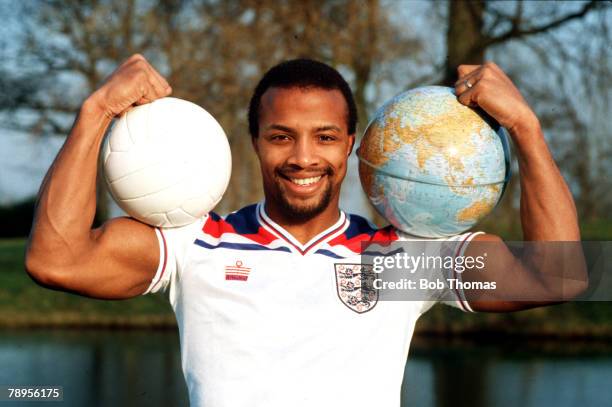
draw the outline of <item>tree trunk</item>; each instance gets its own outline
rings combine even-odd
[[[486,50],[485,43],[484,23],[485,3],[481,1],[448,1],[447,57],[445,62],[444,77],[441,83],[446,86],[453,86],[457,79],[457,67],[462,64],[483,64]],[[519,189],[517,173],[507,187],[503,198],[493,216],[503,219],[517,219],[517,211],[514,205],[514,198]],[[491,218],[484,222],[481,226],[496,228],[497,233],[509,234],[513,236],[520,236],[520,222],[514,222],[510,221],[502,225],[500,231],[500,224]]]
[[[444,77],[441,83],[447,86],[452,86],[457,78],[457,66],[461,64],[481,64],[484,60],[485,49],[479,45],[484,37],[483,28],[483,19],[485,6],[483,1],[449,1],[447,41],[447,57],[445,61]]]

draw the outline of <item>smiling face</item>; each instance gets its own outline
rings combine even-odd
[[[347,161],[354,142],[354,134],[348,135],[347,116],[348,109],[346,101],[340,91],[317,88],[295,88],[270,88],[262,96],[259,114],[259,132],[253,143],[260,162],[268,210],[274,211],[288,220],[297,221],[305,221],[317,216],[326,210],[337,211],[341,184],[346,173]]]

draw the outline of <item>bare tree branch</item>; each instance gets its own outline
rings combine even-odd
[[[494,37],[485,37],[475,46],[478,48],[486,48],[499,43],[505,42],[511,39],[516,39],[545,32],[559,27],[570,21],[582,18],[590,11],[600,7],[607,7],[607,5],[601,5],[601,2],[594,0],[588,3],[587,3],[577,12],[568,14],[554,21],[538,26],[526,29],[521,29],[520,24],[522,20],[519,15],[523,8],[518,8],[517,18],[513,18],[512,21],[511,28],[504,33]]]

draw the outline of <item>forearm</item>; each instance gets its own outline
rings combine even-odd
[[[102,139],[111,120],[90,98],[82,106],[71,132],[46,175],[40,188],[33,227],[31,232],[28,256],[43,255],[50,261],[48,255],[53,253],[55,262],[69,261],[81,244],[86,244],[89,239],[96,208],[96,178],[99,149]]]
[[[547,146],[538,121],[534,116],[533,120],[523,123],[522,127],[511,129],[511,134],[518,151],[518,156],[521,191],[520,206],[521,221],[523,229],[524,241],[575,241],[580,240],[580,235],[576,209],[572,195],[557,166]]]
[[[526,121],[522,127],[510,129],[518,151],[521,191],[521,219],[525,241],[531,241],[517,257],[516,253],[511,253],[499,238],[490,235],[475,238],[483,245],[473,244],[467,250],[473,255],[488,253],[490,259],[496,259],[486,266],[486,272],[466,273],[466,281],[495,281],[497,288],[491,291],[482,290],[472,292],[467,300],[476,311],[505,312],[525,309],[567,301],[584,292],[588,279],[580,243],[569,244],[565,243],[556,244],[544,243],[551,241],[580,241],[580,236],[576,210],[572,196],[549,151],[536,118],[532,121]]]

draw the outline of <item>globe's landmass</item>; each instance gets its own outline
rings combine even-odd
[[[358,151],[360,179],[366,194],[378,212],[397,228],[414,236],[427,237],[442,237],[456,235],[469,229],[491,212],[500,199],[509,177],[509,148],[507,138],[502,128],[479,112],[458,102],[453,89],[439,86],[428,86],[402,93],[383,105],[367,128]]]

